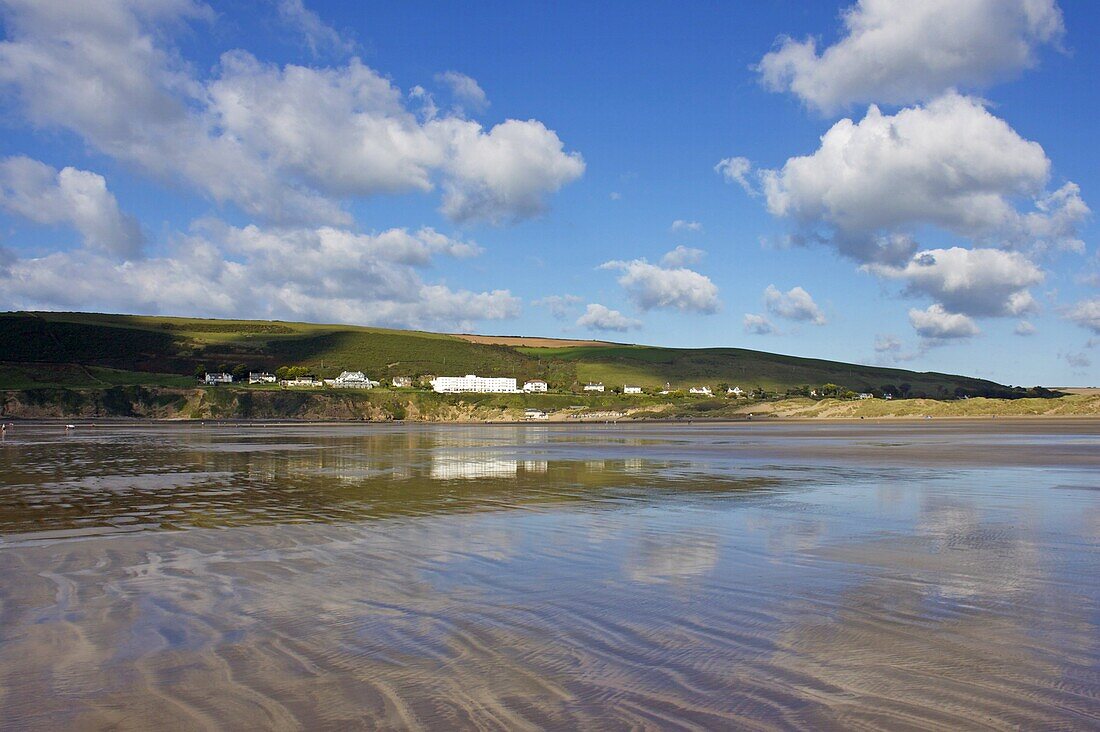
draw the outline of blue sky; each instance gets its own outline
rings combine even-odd
[[[0,307],[272,318],[614,340],[690,347],[735,346],[817,357],[978,375],[1017,385],[1100,383],[1100,275],[1094,206],[1100,157],[1093,138],[1100,56],[1092,47],[1100,10],[1088,2],[1024,0],[707,3],[455,3],[382,3],[348,9],[345,3],[272,0],[218,4],[184,0],[0,1]]]

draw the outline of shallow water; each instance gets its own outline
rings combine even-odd
[[[19,425],[0,444],[0,729],[440,729],[798,728],[925,729],[1097,728],[1100,722],[1100,421],[993,421],[841,424],[420,426],[206,425],[102,426]]]

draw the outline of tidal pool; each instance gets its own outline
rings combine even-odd
[[[1094,729],[1100,727],[1100,420],[916,422],[474,426],[194,424],[102,425],[18,424],[0,443],[0,729],[777,729]]]

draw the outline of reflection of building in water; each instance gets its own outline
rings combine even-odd
[[[466,453],[445,455],[434,454],[431,461],[430,478],[438,480],[494,478],[515,478],[519,463],[515,460],[500,459],[493,453]]]
[[[546,473],[548,469],[548,462],[544,460],[540,461],[530,460],[524,460],[522,466],[525,473]]]

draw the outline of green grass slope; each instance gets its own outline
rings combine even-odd
[[[776,392],[831,383],[856,391],[909,384],[911,394],[938,397],[954,396],[957,389],[987,396],[1022,396],[1022,392],[985,380],[935,373],[922,373],[773,354],[736,348],[680,349],[610,344],[542,348],[474,343],[451,335],[342,325],[76,313],[17,313],[0,314],[0,389],[46,388],[102,388],[121,385],[180,386],[190,382],[197,367],[212,370],[243,365],[252,370],[273,370],[280,366],[306,366],[322,378],[347,370],[363,370],[372,378],[466,373],[546,379],[553,388],[567,389],[586,381],[602,381],[610,387],[629,383],[654,388],[670,383],[675,388],[723,383]]]
[[[520,348],[521,353],[536,354],[576,364],[577,376],[581,381],[601,381],[607,384],[634,384],[655,389],[669,383],[673,389],[686,389],[692,386],[725,383],[749,391],[760,389],[771,392],[780,392],[803,386],[816,387],[829,382],[856,391],[869,391],[908,384],[910,393],[936,397],[954,397],[956,389],[988,396],[1015,396],[1013,391],[992,381],[932,372],[925,373],[805,358],[734,348],[678,349],[642,346],[620,346],[598,347],[579,346],[549,349]]]

